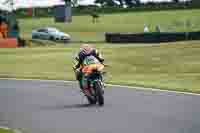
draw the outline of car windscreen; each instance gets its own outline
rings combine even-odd
[[[52,28],[47,30],[49,31],[47,32],[60,32],[56,29]]]
[[[40,29],[36,31],[40,32],[47,32],[47,30],[45,29]]]

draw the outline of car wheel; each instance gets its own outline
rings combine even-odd
[[[36,35],[32,35],[32,39],[37,39],[39,37]]]
[[[55,40],[53,36],[52,35],[49,39],[53,41]]]

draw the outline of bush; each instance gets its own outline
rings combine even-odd
[[[141,33],[137,34],[131,33],[125,34],[127,33],[107,33],[105,34],[105,38],[106,42],[111,43],[151,43],[168,42],[180,41],[189,40],[200,40],[200,32],[187,32],[189,33],[181,32],[167,33],[163,32],[159,33],[155,32],[153,33]]]
[[[189,2],[185,3],[176,3],[178,4],[172,3],[165,3],[167,2],[159,3],[153,3],[151,2],[147,4],[142,4],[139,6],[135,6],[131,8],[113,7],[100,7],[92,5],[86,6],[80,6],[73,8],[72,9],[73,15],[90,15],[92,11],[93,12],[104,14],[105,13],[113,13],[130,12],[134,12],[149,11],[153,11],[170,10],[188,9],[196,9],[200,8],[200,5],[196,4],[193,4]],[[35,17],[46,17],[53,16],[54,10],[53,6],[52,8],[36,8],[35,11]],[[28,17],[27,13],[27,9],[21,9],[17,11],[17,16],[20,17]]]

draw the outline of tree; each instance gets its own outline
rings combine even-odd
[[[105,3],[105,0],[95,0],[95,3],[102,5]]]
[[[113,1],[115,0],[95,0],[95,3],[98,3],[102,5],[103,6],[107,6],[112,7],[116,5],[117,4]]]
[[[196,4],[200,4],[200,1],[198,0],[191,0],[192,2],[192,3]]]
[[[14,9],[14,1],[12,0],[7,0],[2,4],[9,4],[11,8],[11,11],[15,10]]]
[[[71,4],[74,8],[75,7],[77,6],[79,1],[82,1],[80,0],[65,0],[63,1],[67,4]]]
[[[141,0],[134,0],[137,6],[138,4],[138,7],[141,3]]]
[[[179,0],[173,0],[174,3],[179,3]]]
[[[120,6],[122,6],[123,8],[124,3],[123,5],[123,0],[118,0],[120,4]]]
[[[128,7],[139,6],[141,4],[141,0],[124,0],[124,1]]]
[[[141,0],[99,0],[95,0],[95,3],[98,3],[102,5],[113,6],[117,5],[116,2],[117,1],[121,4],[119,5],[122,6],[125,4],[129,7],[138,6],[141,4]]]

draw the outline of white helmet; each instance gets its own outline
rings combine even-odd
[[[93,48],[91,45],[88,44],[84,44],[81,46],[81,50],[86,54],[92,53],[90,52],[94,49]]]

